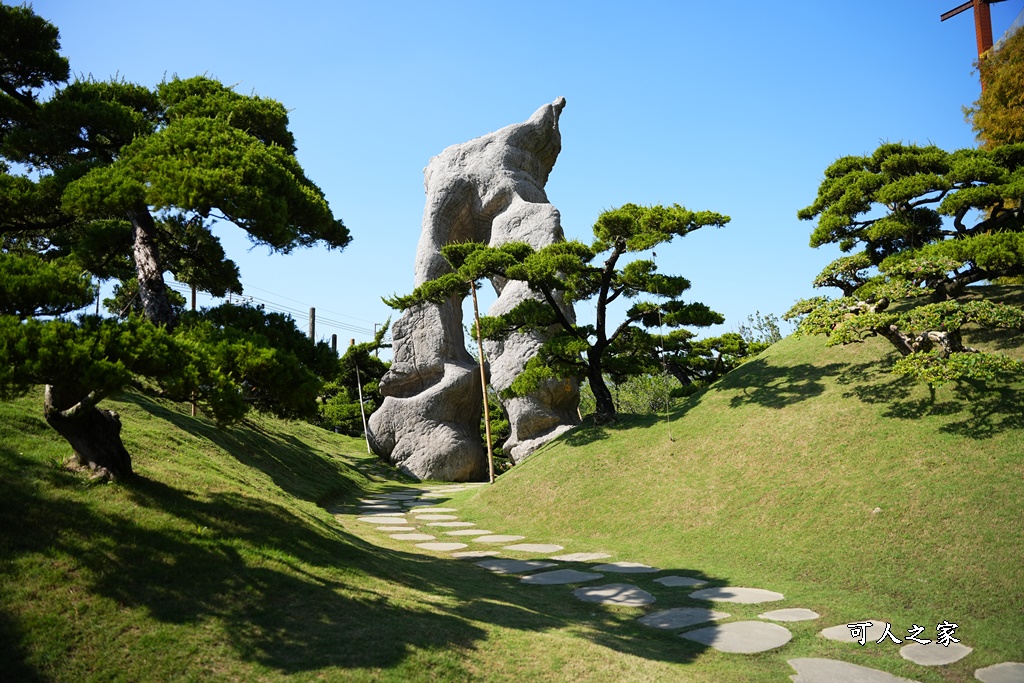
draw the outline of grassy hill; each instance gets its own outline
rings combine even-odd
[[[709,389],[680,403],[671,416],[626,418],[612,428],[579,428],[501,477],[495,486],[456,495],[462,517],[494,530],[565,545],[568,551],[608,551],[618,560],[644,562],[723,585],[746,585],[784,592],[787,601],[769,606],[728,606],[734,617],[750,617],[777,606],[808,607],[822,614],[821,620],[790,625],[796,638],[783,649],[758,655],[724,655],[635,623],[643,609],[598,607],[571,599],[565,586],[529,587],[439,555],[422,554],[333,510],[339,503],[347,513],[361,494],[393,487],[402,479],[365,453],[365,443],[304,425],[259,417],[228,431],[187,415],[187,407],[131,392],[115,402],[140,480],[130,485],[101,484],[59,466],[68,448],[42,421],[40,394],[0,405],[0,681],[327,680],[778,681],[793,673],[786,658],[828,655],[923,681],[972,680],[974,668],[1006,660],[1024,661],[1024,389],[927,388],[895,378],[878,361],[888,350],[878,342],[828,350],[820,338],[789,338]],[[885,618],[903,632],[915,622],[931,631],[943,619],[959,624],[957,636],[976,651],[958,664],[930,670],[902,661],[894,644],[845,645],[816,637],[819,628],[864,618]],[[659,594],[658,608],[698,604],[636,575],[625,578]],[[985,343],[1011,348],[1014,342],[993,335]]]

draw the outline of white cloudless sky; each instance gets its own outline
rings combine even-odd
[[[840,156],[869,153],[884,141],[932,143],[949,150],[976,145],[962,110],[979,96],[973,16],[969,11],[942,23],[938,18],[960,0],[694,1],[374,1],[96,0],[34,0],[33,9],[60,29],[62,50],[75,74],[155,85],[166,77],[207,74],[236,89],[279,100],[288,108],[299,160],[353,234],[352,244],[342,252],[313,248],[281,255],[250,245],[242,231],[229,225],[217,229],[229,256],[239,264],[246,294],[291,311],[304,330],[309,307],[317,307],[317,338],[368,341],[374,326],[392,315],[380,296],[410,292],[424,201],[422,169],[442,149],[528,118],[537,108],[563,95],[568,101],[560,121],[563,148],[547,186],[548,199],[560,210],[566,236],[588,242],[599,212],[627,203],[671,204],[726,213],[733,221],[723,229],[706,228],[658,249],[659,270],[688,277],[693,285],[686,298],[706,303],[726,316],[726,324],[713,332],[733,330],[753,312],[782,314],[797,299],[815,295],[811,280],[839,252],[807,247],[812,224],[798,220],[795,212],[813,202],[825,167]],[[1024,0],[1008,0],[990,6],[997,39],[1024,9]]]

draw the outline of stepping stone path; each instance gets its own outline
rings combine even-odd
[[[603,578],[602,574],[591,572],[586,572],[570,569],[563,569],[553,571],[543,572],[522,577],[519,582],[536,585],[561,585],[586,582]]]
[[[502,549],[520,552],[526,552],[541,553],[545,554],[559,551],[565,548],[562,546],[550,544],[528,544],[521,544],[506,546]]]
[[[796,683],[917,683],[911,679],[898,677],[883,671],[836,660],[821,658],[800,658],[787,661],[798,673],[790,678]]]
[[[1024,663],[1014,662],[1006,662],[979,669],[974,672],[975,678],[984,683],[1019,683],[1024,682]]]
[[[776,610],[758,615],[759,618],[774,621],[793,622],[817,619],[821,616],[814,611],[802,608],[789,608]]]
[[[488,559],[475,563],[479,566],[499,574],[517,574],[540,569],[556,566],[556,563],[537,561],[516,560],[508,559]]]
[[[702,580],[680,576],[668,576],[654,579],[654,581],[668,587],[678,587],[682,586],[689,587],[694,587],[704,585],[708,582]]]
[[[757,588],[737,587],[725,587],[711,588],[699,590],[690,594],[691,598],[700,600],[752,604],[783,600],[785,595],[776,592]]]
[[[681,637],[710,646],[722,652],[747,654],[761,652],[781,647],[792,639],[792,633],[787,629],[776,624],[754,621],[741,621],[708,627],[683,633]]]
[[[583,601],[609,605],[632,606],[641,606],[652,604],[656,599],[653,595],[632,584],[608,584],[603,586],[578,588],[572,592],[577,598]]]
[[[617,562],[613,563],[599,565],[592,568],[596,571],[616,573],[657,573],[659,569],[643,564],[631,562]]]
[[[474,484],[430,489],[402,489],[358,500],[359,520],[400,541],[421,541],[414,546],[425,551],[450,553],[451,558],[477,560],[476,564],[497,574],[521,574],[520,583],[531,585],[563,585],[601,580],[605,573],[634,574],[658,573],[658,568],[635,562],[613,562],[589,567],[590,571],[572,569],[540,570],[558,566],[557,562],[592,562],[612,557],[605,552],[576,552],[550,556],[553,561],[502,559],[498,550],[465,550],[467,543],[438,541],[433,535],[419,531],[415,523],[443,532],[445,536],[462,537],[481,544],[507,544],[502,550],[525,553],[548,554],[564,550],[560,545],[537,543],[516,543],[526,536],[501,534],[473,527],[475,523],[458,520],[455,509],[438,504],[450,494],[478,486]],[[726,653],[757,653],[782,647],[793,638],[791,631],[771,621],[796,622],[820,618],[816,612],[803,608],[785,608],[758,614],[763,621],[735,621],[684,631],[679,636]],[[795,658],[787,661],[797,673],[790,677],[795,683],[917,683],[876,669],[827,658]],[[571,591],[581,601],[609,605],[641,607],[655,603],[656,596],[634,584],[615,583],[599,586],[583,586]],[[730,614],[702,607],[678,607],[645,614],[636,621],[656,629],[681,630],[707,622],[728,619]],[[911,643],[898,650],[903,658],[923,666],[941,666],[961,660],[973,651],[971,647],[953,642],[947,648],[934,643],[927,645]],[[688,595],[694,600],[755,604],[784,600],[782,593],[757,588],[726,586],[696,590]],[[983,683],[1024,683],[1024,662],[1006,662],[975,670],[975,678]],[[692,577],[672,575],[652,579],[661,586],[695,588],[708,582]],[[848,625],[851,621],[821,630],[822,637],[841,642],[857,643]],[[328,508],[339,520],[351,507]],[[861,619],[879,627],[879,634],[887,620]]]
[[[934,642],[927,645],[912,643],[901,648],[899,652],[903,658],[923,666],[939,666],[948,664],[958,661],[971,653],[974,649],[958,643],[951,643],[947,646],[942,646]]]
[[[681,629],[689,626],[714,620],[724,619],[730,617],[730,613],[720,612],[704,608],[682,607],[656,612],[640,617],[637,621],[642,624],[655,628],[670,630]]]

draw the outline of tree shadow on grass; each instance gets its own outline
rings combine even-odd
[[[70,620],[57,635],[69,653],[91,649],[116,636],[125,644],[123,632],[105,634],[103,628],[136,630],[145,637],[131,641],[133,655],[159,676],[160,667],[173,667],[177,649],[188,651],[194,644],[174,639],[220,632],[241,661],[258,663],[284,675],[330,668],[399,670],[415,652],[461,652],[485,646],[489,633],[478,624],[491,623],[533,634],[570,627],[578,636],[618,651],[658,661],[689,662],[704,648],[653,634],[646,638],[631,625],[636,614],[580,603],[563,590],[519,585],[454,560],[380,548],[326,520],[313,520],[261,499],[232,492],[191,492],[143,477],[118,489],[84,486],[82,476],[43,466],[0,445],[0,549],[9,561],[0,563],[0,628],[10,639],[4,653],[25,651],[40,633],[18,619],[27,605],[12,606],[8,590],[19,580],[18,567],[44,563],[57,573],[53,583],[107,599],[102,605],[91,599],[84,621]],[[197,627],[169,632],[148,652],[145,635],[156,629],[145,621]],[[19,680],[48,679],[55,672],[23,662],[14,666]],[[435,672],[442,678],[471,678],[458,659],[445,658],[454,670]],[[129,498],[113,509],[92,498],[110,500],[110,492]],[[146,616],[111,616],[138,609]],[[23,485],[34,477],[47,485]]]
[[[741,394],[734,396],[730,401],[730,407],[737,408],[750,403],[770,408],[781,408],[813,398],[823,393],[825,389],[823,378],[837,375],[844,366],[838,363],[834,363],[820,367],[805,363],[793,366],[774,366],[763,358],[755,358],[729,373],[719,381],[718,386],[724,389],[740,390]]]
[[[848,366],[837,378],[839,385],[849,387],[843,396],[847,398],[856,398],[865,403],[885,406],[882,417],[906,420],[917,420],[929,417],[960,418],[948,420],[937,429],[942,432],[979,440],[990,438],[1009,430],[1024,430],[1024,414],[1020,407],[1024,402],[1024,391],[1019,385],[989,384],[973,381],[957,381],[940,390],[934,390],[927,385],[904,376],[893,375],[891,371],[896,357],[890,356],[883,360]],[[944,398],[937,398],[940,391]]]
[[[172,424],[183,431],[211,442],[242,463],[266,473],[280,487],[292,496],[322,504],[326,501],[350,494],[357,489],[353,479],[344,474],[351,467],[345,462],[326,463],[321,455],[290,435],[275,434],[250,423],[222,428],[205,419],[197,419],[168,408],[142,394],[132,392],[122,396],[121,400],[136,405],[152,415]],[[359,477],[353,470],[352,477]]]

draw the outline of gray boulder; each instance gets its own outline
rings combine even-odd
[[[539,248],[564,239],[558,211],[548,202],[544,187],[561,147],[558,119],[566,101],[561,98],[537,110],[529,120],[447,149],[431,159],[425,171],[426,204],[415,264],[415,286],[451,271],[440,248],[454,242],[479,241],[494,246],[517,240]],[[442,305],[425,304],[406,311],[393,327],[394,361],[380,385],[385,400],[369,420],[370,442],[374,452],[417,478],[459,481],[485,478],[487,454],[478,434],[482,407],[479,369],[465,348],[461,300],[452,300]],[[517,461],[577,422],[578,387],[574,381],[550,382],[531,395],[506,401],[512,432],[505,450]],[[508,388],[544,340],[544,334],[517,334],[504,342],[485,344],[492,385],[499,391]],[[499,296],[489,311],[491,315],[510,309],[533,293],[521,283],[492,282]],[[571,306],[564,310],[572,318]]]

